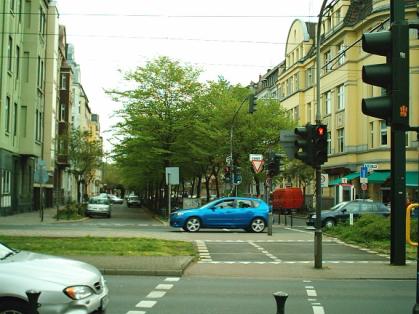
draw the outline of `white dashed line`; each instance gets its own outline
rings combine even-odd
[[[324,314],[325,312],[323,306],[319,306],[315,305],[316,306],[312,306],[313,310],[313,313],[316,314]]]
[[[247,241],[249,244],[258,249],[262,253],[266,256],[273,260],[275,261],[273,262],[281,262],[281,259],[280,259],[272,254],[264,248],[253,242],[257,242],[255,241],[249,241],[251,240]]]
[[[158,285],[157,285],[155,289],[158,290],[169,290],[175,285],[171,284],[160,284]]]
[[[157,302],[158,301],[143,301],[145,300],[141,301],[136,305],[136,307],[145,308],[150,308],[154,306]]]
[[[144,314],[147,312],[143,311],[129,311],[125,314]]]
[[[147,298],[161,298],[167,293],[164,291],[154,291],[150,292],[147,296]]]
[[[317,297],[317,294],[316,290],[311,289],[307,289],[306,292],[307,292],[307,296],[310,297]]]
[[[172,282],[176,282],[180,280],[180,278],[178,277],[168,277],[164,280],[167,281]]]

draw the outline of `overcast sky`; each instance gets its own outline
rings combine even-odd
[[[119,104],[113,103],[102,90],[119,86],[121,82],[121,74],[119,70],[125,71],[134,69],[161,55],[203,69],[202,80],[216,80],[218,76],[222,76],[233,84],[239,83],[246,85],[252,81],[257,81],[259,75],[284,60],[285,43],[292,21],[299,18],[305,21],[316,21],[322,0],[262,0],[258,1],[240,0],[56,0],[60,16],[60,23],[66,26],[67,41],[75,45],[75,57],[81,68],[81,82],[87,94],[92,112],[99,114],[102,133],[106,150],[111,151],[112,136],[109,131],[116,120],[112,115],[115,109],[119,108]]]

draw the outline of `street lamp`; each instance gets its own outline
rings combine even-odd
[[[245,101],[249,99],[249,96],[246,96],[242,101],[238,108],[236,110],[234,114],[231,122],[230,133],[230,164],[231,170],[230,174],[231,186],[231,190],[229,194],[230,196],[235,186],[235,196],[237,196],[237,185],[234,184],[234,169],[233,148],[233,138],[234,124],[237,116]],[[254,91],[255,90],[251,89],[251,95],[253,96]]]

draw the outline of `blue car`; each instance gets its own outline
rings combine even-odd
[[[170,225],[173,227],[182,228],[186,231],[191,232],[196,232],[203,228],[240,228],[250,232],[263,232],[268,222],[269,207],[267,203],[262,200],[257,198],[235,197],[224,197],[215,200],[201,207],[197,208],[179,210],[170,214]]]

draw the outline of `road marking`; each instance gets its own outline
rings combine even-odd
[[[317,297],[317,293],[316,290],[312,289],[306,289],[307,295],[310,297]]]
[[[199,240],[197,240],[195,241],[198,249],[199,259],[202,261],[212,261],[212,259],[208,249],[206,245],[205,241]]]
[[[171,284],[160,284],[158,285],[157,285],[155,289],[164,290],[169,290],[175,285]]]
[[[180,280],[180,278],[178,277],[168,277],[164,280],[167,281],[172,282],[176,282]]]
[[[313,307],[312,305],[313,311],[313,313],[316,314],[324,314],[325,312],[323,306],[314,305]]]
[[[150,292],[146,297],[149,298],[161,298],[167,293],[164,291],[154,291]]]
[[[143,311],[129,311],[125,314],[144,314],[147,312]]]
[[[158,301],[145,301],[143,300],[139,302],[136,306],[136,307],[149,308],[153,307],[157,302]]]
[[[263,253],[263,254],[276,262],[281,262],[281,259],[280,259],[269,252],[262,247],[258,245],[252,241],[247,241],[249,244],[256,248]]]
[[[203,264],[309,264],[314,262],[312,260],[300,261],[289,261],[279,260],[260,262],[262,261],[219,261],[205,260],[201,260],[196,263]],[[323,264],[388,264],[388,261],[323,261]],[[406,263],[414,263],[411,261],[406,261]]]

